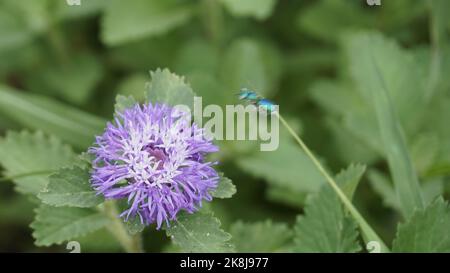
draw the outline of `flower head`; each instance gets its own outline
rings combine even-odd
[[[130,207],[119,216],[126,218],[138,216],[143,224],[156,223],[158,230],[165,221],[168,225],[170,220],[174,219],[181,209],[193,214],[200,207],[203,199],[208,201],[212,199],[210,192],[217,187],[219,176],[212,166],[216,163],[205,161],[205,155],[219,150],[205,137],[204,130],[198,127],[195,123],[191,123],[189,113],[165,105],[148,103],[142,106],[138,104],[117,114],[113,123],[108,123],[104,133],[96,138],[96,144],[88,150],[95,155],[91,182],[95,190],[107,199],[126,199]]]

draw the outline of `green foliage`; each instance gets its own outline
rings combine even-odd
[[[299,252],[357,252],[362,249],[358,241],[359,232],[357,223],[345,212],[342,205],[335,192],[331,189],[329,185],[323,185],[320,191],[312,197],[307,203],[305,207],[305,214],[298,217],[295,226],[294,251]],[[359,181],[364,171],[364,167],[357,165],[352,165],[337,175],[336,179],[340,186],[347,195],[351,196]]]
[[[249,0],[245,1],[235,0],[220,0],[229,11],[231,13],[235,16],[250,16],[255,18],[261,20],[268,18],[271,14],[277,1],[278,0]]]
[[[129,234],[134,235],[138,233],[143,231],[145,227],[145,224],[144,226],[138,216],[128,220],[125,224],[126,229]]]
[[[46,91],[54,93],[68,101],[78,104],[81,104],[87,101],[92,94],[95,87],[99,82],[102,76],[103,68],[99,62],[94,56],[87,54],[80,54],[73,57],[73,60],[62,66],[57,64],[53,64],[43,71],[38,80],[35,80],[33,83],[43,82],[43,87],[40,87]]]
[[[62,166],[69,165],[71,161],[75,159],[75,155],[69,146],[63,144],[60,140],[53,136],[47,137],[41,132],[31,133],[27,131],[23,131],[19,133],[15,132],[9,132],[4,138],[0,139],[0,163],[5,169],[5,176],[10,178],[15,182],[17,191],[24,193],[36,194],[46,186],[49,180],[48,176]]]
[[[418,179],[411,161],[404,135],[397,113],[408,113],[408,120],[416,114],[419,103],[423,101],[421,92],[421,83],[413,80],[420,80],[420,76],[416,74],[410,57],[402,53],[398,47],[393,43],[376,34],[362,34],[351,37],[347,42],[352,74],[359,87],[360,92],[374,109],[377,118],[380,134],[395,186],[403,214],[407,216],[411,215],[415,208],[422,208],[423,202]],[[408,90],[408,101],[400,100],[403,90]],[[413,69],[406,70],[403,68],[413,66]],[[396,108],[394,108],[393,101],[397,101]],[[358,54],[353,53],[358,49]]]
[[[325,0],[323,1],[317,1],[308,9],[302,9],[299,14],[297,23],[299,27],[314,36],[329,42],[336,42],[342,33],[346,31],[361,29],[367,28],[374,23],[374,19],[369,12],[366,12],[359,4],[354,1]]]
[[[229,178],[225,177],[224,177],[222,173],[217,187],[212,194],[213,198],[222,198],[220,199],[226,198],[230,198],[237,192],[236,187]]]
[[[252,89],[257,90],[264,95],[268,95],[273,92],[279,80],[281,69],[280,59],[278,51],[271,46],[251,39],[239,39],[232,43],[225,53],[222,67],[220,71],[220,75],[229,90],[239,90],[243,87],[247,86]]]
[[[450,213],[448,203],[441,198],[439,198],[424,209],[418,210],[404,223],[399,225],[396,238],[393,243],[393,251],[398,252],[417,252],[421,253],[428,252],[450,252],[450,234],[448,230],[448,227],[450,223]]]
[[[107,230],[106,227],[98,230],[76,238],[72,240],[79,241],[81,248],[81,252],[85,253],[86,252],[110,252],[108,253],[115,252],[121,252],[121,246],[115,239]]]
[[[0,45],[0,51],[18,46],[30,41],[33,37],[35,35],[46,29],[48,25],[47,11],[49,0],[39,1],[34,1],[30,3],[23,1],[5,0],[0,3],[0,34],[2,38]]]
[[[289,190],[297,193],[308,192],[316,192],[325,181],[309,159],[299,147],[287,139],[280,139],[280,144],[278,149],[272,152],[262,152],[243,157],[237,160],[238,165],[244,170],[260,178],[267,180],[267,182],[276,186],[281,186]]]
[[[145,98],[145,93],[142,91],[146,89],[145,88],[146,84],[149,80],[147,75],[145,74],[137,73],[139,74],[134,74],[126,78],[118,85],[117,89],[117,93],[122,95],[125,96],[130,96],[140,102],[143,102]]]
[[[36,245],[41,246],[48,246],[52,244],[59,244],[63,242],[86,234],[97,230],[108,225],[108,220],[104,215],[93,209],[89,209],[66,207],[54,207],[46,205],[41,205],[36,211],[36,216],[35,220],[31,225],[34,231],[33,236],[36,240]]]
[[[153,103],[163,103],[174,106],[179,105],[185,105],[192,109],[193,109],[193,98],[195,94],[190,87],[185,81],[184,78],[171,73],[167,68],[163,70],[159,69],[154,72],[151,72],[151,81],[147,87],[146,96],[147,100]]]
[[[245,223],[241,221],[234,223],[230,229],[230,231],[233,237],[233,241],[236,247],[237,251],[242,252],[281,252],[286,251],[286,246],[292,238],[292,232],[286,224],[282,223],[274,223],[269,220],[263,222],[249,223]]]
[[[298,216],[295,228],[295,243],[294,252],[358,252],[361,248],[357,240],[358,235],[357,224],[353,219],[345,214],[340,202],[335,194],[328,186],[318,193],[307,205],[305,209],[305,216]]]
[[[54,3],[55,7],[56,17],[60,19],[71,20],[78,19],[98,14],[100,12],[108,5],[109,1],[107,0],[91,0],[83,1],[81,5],[77,6],[75,9],[62,1],[52,0],[58,3]]]
[[[33,227],[37,245],[44,246],[75,240],[81,243],[83,252],[140,251],[142,244],[147,252],[170,251],[213,252],[358,252],[363,238],[367,244],[367,230],[371,228],[384,239],[397,238],[386,242],[396,252],[448,252],[449,245],[445,229],[448,225],[448,184],[450,173],[450,81],[446,76],[450,68],[449,21],[447,16],[450,6],[448,0],[406,0],[382,1],[382,6],[369,6],[363,1],[333,0],[299,1],[253,0],[81,0],[81,6],[69,6],[65,0],[1,0],[0,5],[0,207],[0,251],[48,251],[35,248],[23,234],[32,220],[34,208],[38,207]],[[85,152],[116,112],[143,102],[191,105],[194,94],[203,98],[203,106],[237,104],[236,94],[243,86],[252,89],[280,105],[280,112],[318,158],[329,174],[347,166],[335,178],[346,197],[360,211],[359,228],[342,203],[310,160],[280,126],[280,148],[272,152],[260,152],[256,141],[216,141],[220,151],[211,156],[222,176],[211,203],[204,202],[202,212],[191,215],[183,212],[166,232],[172,240],[152,226],[145,227],[137,216],[126,222],[116,216],[128,206],[126,200],[106,202],[94,193],[89,181],[93,157]],[[53,246],[50,251],[66,251],[63,247]],[[13,187],[26,196],[12,194]],[[363,217],[371,226],[360,225]],[[23,129],[38,131],[31,134]]]
[[[94,136],[100,132],[104,126],[105,120],[63,104],[57,101],[46,97],[28,94],[22,94],[8,87],[0,85],[0,112],[16,121],[23,126],[43,131],[56,136],[79,148],[85,149],[93,142]]]
[[[336,176],[336,181],[342,190],[350,200],[353,198],[354,194],[359,183],[366,169],[366,166],[359,164],[351,164],[347,169],[343,170],[339,173]]]
[[[131,96],[125,97],[127,96],[119,95],[116,97],[115,112],[123,112],[124,110],[129,108],[133,106],[137,103],[135,99]]]
[[[175,245],[185,252],[234,252],[234,246],[228,241],[231,239],[231,235],[220,229],[220,221],[210,213],[197,212],[197,213],[191,215],[184,213],[176,218],[178,219],[169,227],[167,227],[167,234],[171,239]]]
[[[375,191],[383,198],[383,202],[385,206],[390,207],[396,210],[400,211],[400,206],[394,189],[390,181],[381,173],[375,170],[373,170],[368,173],[369,180],[374,190]]]
[[[45,189],[39,193],[38,197],[40,198],[43,203],[54,206],[64,206],[79,207],[83,208],[88,207],[93,207],[102,203],[103,201],[101,197],[96,194],[90,183],[90,174],[88,170],[77,167],[73,167],[71,168],[64,168],[60,169],[54,174],[49,177],[49,182]]]
[[[107,44],[112,46],[149,36],[159,35],[185,23],[192,15],[192,7],[188,4],[183,4],[176,0],[168,0],[164,1],[152,0],[135,0],[127,1],[126,9],[124,9],[122,1],[118,0],[113,0],[108,6],[102,21],[102,40]]]

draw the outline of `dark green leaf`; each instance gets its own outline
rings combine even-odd
[[[424,95],[419,93],[422,85],[418,82],[416,86],[410,86],[415,83],[407,80],[410,76],[414,81],[420,77],[414,78],[414,66],[409,56],[402,53],[397,45],[378,34],[368,33],[370,34],[358,34],[351,37],[347,44],[348,55],[351,65],[353,77],[358,84],[361,92],[375,111],[383,144],[403,214],[408,217],[417,208],[421,209],[424,205],[418,179],[410,158],[402,126],[398,117],[398,113],[406,113],[411,111],[411,116],[407,118],[411,120],[417,110],[410,107],[417,107],[417,103],[422,101]],[[408,93],[408,99],[402,99],[402,104],[398,104],[396,109],[393,104]],[[413,67],[405,70],[404,67]]]
[[[106,121],[100,118],[71,107],[49,98],[30,94],[25,94],[4,85],[0,85],[0,112],[21,124],[30,128],[42,130],[47,133],[52,134],[71,144],[79,148],[84,149],[91,145],[94,140],[94,136],[100,133],[104,128]]]
[[[0,139],[0,163],[5,170],[5,177],[11,177],[16,184],[18,192],[36,194],[46,186],[49,180],[48,176],[62,166],[70,165],[72,161],[76,158],[70,147],[65,145],[58,139],[52,136],[48,137],[41,132],[31,133],[26,131],[18,132],[9,131],[5,138]]]
[[[147,100],[153,103],[164,103],[172,106],[181,105],[185,105],[192,109],[193,109],[193,99],[195,95],[190,86],[186,83],[184,78],[176,75],[172,73],[167,69],[162,70],[158,69],[151,73],[151,81],[147,87]]]
[[[425,209],[416,210],[408,221],[399,225],[396,238],[393,243],[393,251],[398,252],[450,252],[450,233],[448,228],[450,225],[450,213],[448,203],[441,198],[439,198]]]
[[[49,205],[56,206],[87,207],[93,207],[102,203],[103,199],[94,191],[90,182],[90,178],[91,176],[88,170],[77,167],[70,168],[64,168],[57,170],[59,171],[49,177],[49,182],[46,188],[39,193],[38,197],[45,203]]]
[[[155,0],[128,0],[125,9],[121,0],[112,0],[109,4],[102,19],[102,40],[109,45],[116,45],[150,36],[158,35],[166,32],[185,23],[192,15],[192,7],[186,3],[181,3],[175,0],[167,0],[163,1]]]
[[[292,231],[288,228],[286,224],[280,223],[273,223],[269,219],[263,222],[249,223],[244,223],[240,221],[233,224],[230,231],[233,236],[233,241],[236,246],[236,249],[240,252],[252,253],[257,252],[273,252],[282,251],[285,246],[292,238]]]
[[[115,111],[118,112],[122,112],[126,109],[133,107],[137,103],[135,99],[131,96],[126,97],[121,95],[117,95],[116,98]]]
[[[356,189],[366,169],[367,168],[363,165],[359,164],[351,164],[347,169],[343,170],[339,173],[336,176],[336,181],[342,190],[347,196],[350,200],[352,199]]]
[[[42,205],[37,209],[35,221],[31,225],[33,232],[33,237],[36,239],[35,243],[39,246],[49,246],[53,244],[60,244],[65,241],[93,232],[107,225],[109,221],[103,214],[91,209],[64,207],[54,207],[46,205]]]
[[[225,177],[221,173],[219,182],[217,188],[212,192],[212,196],[216,198],[222,198],[220,199],[227,198],[231,198],[236,192],[236,188],[235,186],[229,178]]]
[[[233,252],[235,247],[228,241],[231,239],[231,235],[220,229],[220,221],[211,214],[207,213],[198,212],[194,214],[190,214],[184,213],[176,218],[179,218],[170,225],[167,229],[167,234],[177,246],[181,248],[182,251],[187,252]]]
[[[229,11],[231,13],[235,16],[243,17],[250,16],[255,18],[261,20],[268,18],[271,14],[277,1],[278,0],[244,0],[246,1],[238,0],[220,0]]]

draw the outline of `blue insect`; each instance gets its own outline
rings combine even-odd
[[[256,105],[264,110],[269,113],[271,113],[276,111],[276,107],[274,103],[271,101],[267,99],[261,99],[256,102]]]
[[[255,102],[259,100],[260,98],[260,96],[255,92],[246,88],[242,88],[238,94],[239,99],[242,100],[247,100],[251,102]]]
[[[261,108],[265,111],[269,113],[276,111],[276,109],[275,104],[271,101],[260,96],[255,92],[246,88],[242,88],[238,94],[240,100],[246,100],[251,103]]]

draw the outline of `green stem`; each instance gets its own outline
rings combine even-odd
[[[216,0],[203,0],[202,2],[203,22],[210,40],[216,45],[216,47],[220,46],[221,41],[222,37],[223,23],[223,17],[221,8],[221,4]]]
[[[103,211],[108,218],[110,219],[111,223],[107,228],[122,246],[126,252],[131,253],[143,253],[142,241],[140,233],[134,235],[130,235],[126,229],[123,223],[118,216],[119,214],[116,205],[114,201],[106,201],[103,207]]]
[[[429,68],[429,80],[428,78],[426,93],[425,92],[426,99],[430,100],[437,88],[441,74],[441,60],[442,56],[441,51],[441,36],[442,32],[440,26],[441,14],[439,14],[440,10],[437,10],[439,7],[434,6],[434,3],[430,0],[428,1],[430,12],[430,28],[431,50],[431,60]]]
[[[296,133],[289,125],[283,117],[277,112],[275,113],[283,125],[289,132],[294,138],[306,154],[311,160],[319,171],[326,179],[326,180],[334,190],[344,205],[359,225],[363,235],[363,237],[366,242],[375,241],[379,243],[381,248],[381,252],[389,252],[388,248],[381,239],[365,220],[362,216],[349,200],[339,187],[333,178],[329,175],[321,164],[310,150],[306,145]]]
[[[70,58],[69,51],[66,45],[66,43],[59,27],[56,22],[51,22],[47,34],[48,43],[49,42],[58,60],[60,65],[65,65],[70,62]]]

